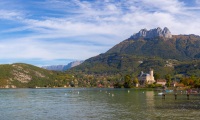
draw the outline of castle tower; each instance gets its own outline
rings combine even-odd
[[[151,68],[149,73],[152,78],[153,76],[153,68],[152,70]]]
[[[150,79],[152,83],[155,82],[154,78],[153,74],[154,76],[153,71],[153,69],[150,69],[149,75],[150,73]]]

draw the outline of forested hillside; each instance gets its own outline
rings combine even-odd
[[[43,69],[32,65],[20,63],[15,63],[17,64],[6,64],[0,65],[0,87],[3,88],[26,88],[45,87],[59,87],[68,86],[70,85],[70,81],[73,81],[72,76],[60,72],[56,72]]]

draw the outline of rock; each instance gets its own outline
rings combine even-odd
[[[168,28],[166,27],[165,27],[162,32],[163,36],[166,38],[171,38],[172,36],[172,35]]]
[[[130,38],[134,39],[143,38],[153,38],[158,37],[171,38],[172,36],[172,35],[168,28],[166,27],[162,30],[159,26],[158,28],[152,29],[149,30],[149,31],[146,29],[142,29],[137,33],[131,36]]]

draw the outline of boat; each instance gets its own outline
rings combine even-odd
[[[159,96],[164,94],[165,93],[170,93],[174,91],[172,90],[164,90],[163,92],[159,92],[158,94]]]
[[[166,93],[170,93],[174,91],[172,90],[165,90]]]
[[[162,92],[158,93],[159,96],[164,94],[162,93],[164,92]]]

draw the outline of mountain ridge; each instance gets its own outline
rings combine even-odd
[[[82,63],[84,62],[82,61],[74,61],[72,62],[71,62],[66,65],[54,65],[46,66],[42,66],[41,68],[49,70],[58,71],[65,71],[71,68],[81,64]]]
[[[163,31],[159,26],[158,28],[156,28],[148,30],[146,28],[142,29],[137,33],[133,34],[129,39],[133,39],[146,38],[150,38],[161,37],[168,38],[172,38],[172,35],[170,31],[167,27],[164,27]]]

